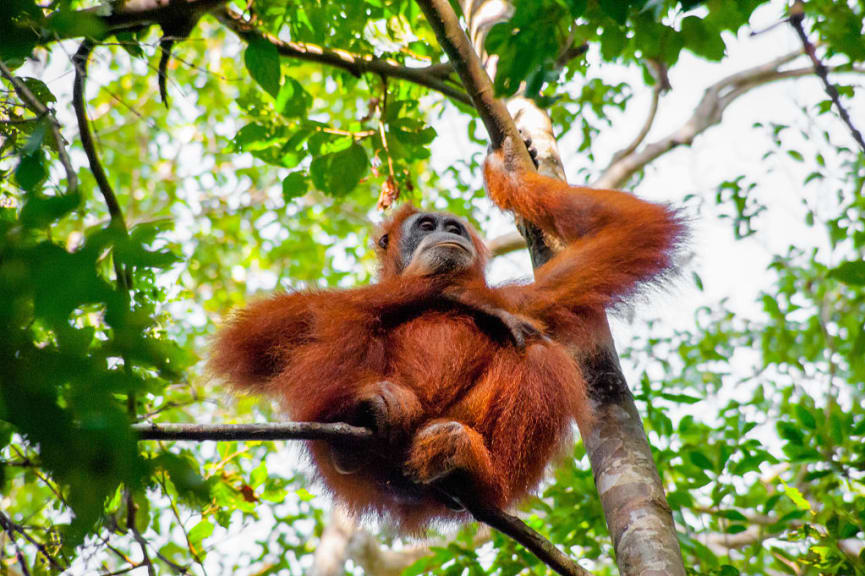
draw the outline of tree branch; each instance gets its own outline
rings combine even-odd
[[[85,98],[85,86],[88,61],[94,46],[92,41],[87,39],[82,42],[73,58],[73,63],[75,70],[75,78],[73,88],[73,103],[83,147],[89,162],[91,170],[107,206],[112,223],[125,232],[126,226],[120,206],[97,152],[87,116]]]
[[[112,226],[126,237],[128,232],[121,208],[98,155],[87,115],[85,97],[85,86],[88,61],[94,46],[93,42],[89,39],[84,39],[72,59],[75,70],[75,76],[73,86],[73,105],[79,129],[80,138],[92,172],[108,209]],[[127,291],[131,286],[131,278],[116,256],[115,250],[113,261],[117,282],[120,287]]]
[[[493,238],[487,241],[486,245],[492,257],[500,256],[526,247],[526,242],[522,235],[518,232],[514,231]]]
[[[114,5],[115,9],[111,14],[103,15],[103,7],[86,9],[71,13],[72,17],[87,15],[97,18],[101,22],[106,33],[112,33],[131,28],[156,24],[166,23],[170,24],[180,20],[187,21],[195,18],[225,3],[228,0],[129,0]],[[61,31],[50,37],[50,41],[69,39],[77,36]],[[76,30],[72,26],[71,31]]]
[[[664,87],[661,82],[657,82],[653,88],[652,93],[652,97],[649,110],[646,118],[640,130],[631,143],[624,148],[613,155],[613,161],[623,158],[633,153],[644,140],[651,128],[654,122],[658,108],[660,97]]]
[[[582,568],[572,559],[562,552],[552,543],[515,516],[506,513],[498,509],[480,506],[461,500],[473,517],[517,541],[544,563],[558,573],[567,576],[591,576],[590,572]]]
[[[64,168],[67,178],[67,193],[72,194],[78,189],[77,175],[66,150],[66,143],[60,131],[61,127],[53,111],[46,107],[28,88],[23,82],[16,78],[4,62],[0,61],[0,74],[8,80],[23,103],[39,117],[47,117],[60,161]]]
[[[142,423],[132,425],[132,430],[139,434],[139,440],[182,441],[263,441],[286,440],[311,440],[344,441],[361,443],[373,440],[373,435],[370,430],[341,423],[295,422],[280,423],[240,424],[168,424]]]
[[[134,424],[131,429],[139,435],[139,440],[182,441],[261,441],[284,440],[319,440],[368,444],[375,440],[373,434],[369,429],[352,426],[344,423],[289,422],[283,423],[205,425],[201,424],[158,424],[152,423]],[[545,563],[561,574],[568,576],[589,576],[589,572],[585,571],[548,541],[517,518],[500,510],[483,507],[474,502],[471,495],[452,496],[461,502],[475,519],[499,530],[523,545]]]
[[[813,74],[814,70],[810,68],[800,68],[780,71],[779,67],[802,55],[802,51],[794,51],[755,67],[738,72],[720,80],[707,88],[692,115],[684,124],[664,137],[620,158],[615,157],[592,186],[602,188],[621,188],[638,171],[667,152],[681,145],[690,145],[696,137],[721,121],[723,113],[730,104],[744,94],[758,87],[781,80],[805,76]],[[861,67],[843,68],[836,67],[839,71],[858,73],[865,72]]]
[[[343,69],[356,76],[369,72],[378,75],[406,80],[439,92],[454,100],[468,105],[472,103],[466,93],[445,81],[442,65],[438,64],[421,68],[410,68],[391,61],[367,55],[360,55],[307,43],[285,41],[259,30],[251,23],[243,19],[241,15],[230,9],[226,8],[214,14],[220,21],[244,40],[254,37],[268,42],[276,47],[280,54],[287,57],[319,63]]]
[[[434,31],[438,40],[466,89],[487,130],[492,148],[500,149],[507,138],[515,142],[522,142],[522,138],[504,103],[495,97],[493,86],[478,56],[461,26],[455,13],[447,0],[418,0],[418,4],[421,8]],[[523,150],[518,159],[527,169],[534,170],[534,164],[524,146],[518,146],[516,150]]]
[[[817,56],[815,47],[810,41],[804,29],[803,23],[804,17],[804,3],[800,0],[796,0],[790,10],[789,21],[798,34],[806,53],[813,64],[814,70],[822,81],[825,89],[835,106],[841,118],[847,126],[854,139],[859,145],[863,152],[865,152],[865,140],[860,132],[854,125],[847,110],[841,102],[838,90],[828,79],[828,69]]]

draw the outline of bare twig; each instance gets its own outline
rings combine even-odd
[[[472,104],[466,93],[447,82],[442,76],[442,65],[438,64],[421,68],[410,68],[391,61],[367,55],[354,54],[347,51],[327,48],[313,44],[289,41],[285,41],[257,29],[253,24],[231,9],[227,8],[214,14],[223,24],[245,40],[254,37],[268,42],[275,46],[282,56],[315,62],[344,69],[357,77],[367,72],[408,81],[428,87],[464,104]]]
[[[73,104],[78,122],[81,140],[97,185],[106,203],[112,222],[125,232],[126,226],[120,206],[97,152],[87,116],[85,98],[85,86],[88,61],[94,46],[93,42],[89,40],[83,40],[73,59],[73,64],[75,68],[75,79],[73,89]]]
[[[77,175],[73,167],[66,148],[66,143],[60,131],[61,127],[53,111],[48,109],[27,87],[23,82],[16,78],[4,63],[0,60],[0,74],[11,83],[16,93],[24,104],[40,117],[47,117],[59,159],[64,168],[67,178],[67,192],[71,194],[77,190],[78,184]]]
[[[241,424],[136,424],[131,427],[139,434],[140,440],[181,441],[262,441],[285,440],[313,440],[367,442],[374,438],[370,430],[341,423],[326,424],[315,422],[289,422],[285,423]]]
[[[171,56],[171,52],[176,40],[172,37],[163,36],[159,43],[160,58],[157,71],[158,87],[161,99],[165,107],[169,107],[167,88],[168,66]]]
[[[653,88],[650,106],[647,116],[640,130],[631,143],[624,148],[613,155],[613,161],[627,156],[634,152],[644,140],[651,128],[654,122],[658,108],[660,97],[663,90],[663,85],[658,81]]]
[[[500,256],[526,247],[525,239],[518,232],[514,231],[492,238],[485,243],[487,247],[493,257]]]
[[[155,567],[149,555],[147,541],[140,532],[135,525],[135,505],[130,490],[127,497],[129,516],[130,514],[129,528],[141,551],[143,558],[141,565],[145,565],[149,576],[156,576],[156,572]]]
[[[93,49],[94,43],[89,39],[84,39],[72,59],[75,70],[75,78],[73,86],[73,106],[76,115],[81,141],[92,172],[108,209],[112,225],[124,235],[129,234],[126,225],[121,208],[98,155],[87,115],[85,97],[85,86],[88,61]],[[130,287],[131,280],[115,254],[113,258],[114,266],[118,284],[127,291]]]
[[[865,152],[865,140],[860,132],[853,123],[848,112],[840,100],[840,95],[836,87],[828,80],[828,69],[817,56],[815,46],[811,43],[803,26],[804,14],[804,4],[801,0],[797,0],[791,7],[789,21],[797,33],[803,45],[805,52],[813,63],[814,70],[823,82],[825,90],[834,104],[841,118],[847,126],[851,134],[862,150]]]

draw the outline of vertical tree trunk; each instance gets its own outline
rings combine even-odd
[[[606,318],[599,318],[597,323],[600,345],[592,350],[573,350],[585,376],[591,407],[589,421],[578,422],[613,542],[621,576],[673,575],[684,576],[685,572],[672,516],[633,397],[624,378]],[[544,174],[564,180],[564,173],[549,116],[529,99],[517,97],[508,101],[508,108],[519,129],[531,138],[538,151],[539,170]],[[496,58],[484,56],[482,49],[486,34],[495,23],[510,18],[512,6],[503,0],[460,0],[472,43],[479,52],[490,76],[495,77]],[[520,223],[520,230],[526,238],[535,269],[546,262],[553,254],[539,231],[529,223]]]

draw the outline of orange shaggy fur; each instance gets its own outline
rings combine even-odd
[[[374,396],[386,399],[390,433],[386,451],[367,454],[355,474],[340,474],[332,463],[330,446],[323,442],[308,443],[320,477],[336,498],[357,513],[378,513],[406,530],[415,530],[438,518],[467,518],[445,506],[435,488],[443,472],[458,470],[466,487],[483,504],[506,508],[537,487],[547,464],[568,441],[575,416],[586,407],[583,381],[570,351],[593,349],[593,334],[605,308],[632,295],[638,283],[655,279],[666,271],[684,227],[673,211],[618,191],[574,187],[539,174],[507,170],[501,151],[492,153],[485,164],[485,180],[491,198],[502,208],[516,213],[567,244],[564,250],[536,271],[535,283],[490,287],[485,283],[483,246],[475,233],[471,234],[479,255],[472,270],[455,275],[404,277],[399,275],[398,239],[402,222],[416,210],[405,205],[381,230],[390,237],[386,249],[380,250],[381,276],[377,284],[348,290],[282,293],[254,303],[238,313],[219,334],[212,352],[211,367],[238,389],[270,394],[280,399],[293,420],[334,422],[346,419],[358,404]],[[497,306],[542,326],[549,340],[534,339],[523,349],[495,338],[480,329],[468,310],[441,305],[440,294],[456,290],[468,301]]]

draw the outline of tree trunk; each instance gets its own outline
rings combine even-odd
[[[633,397],[624,378],[606,318],[599,318],[596,328],[600,344],[595,350],[573,350],[585,376],[590,404],[590,417],[578,424],[591,464],[595,481],[613,542],[621,576],[673,575],[684,576],[685,572],[672,516]],[[519,129],[530,138],[538,152],[539,172],[564,180],[564,172],[549,116],[529,99],[517,97],[508,101],[508,108]],[[469,28],[469,36],[492,78],[497,67],[494,57],[485,57],[482,50],[486,34],[495,23],[510,18],[512,7],[502,0],[461,0],[460,4]],[[520,228],[527,241],[535,269],[546,262],[553,254],[540,233],[531,224],[521,224]]]

